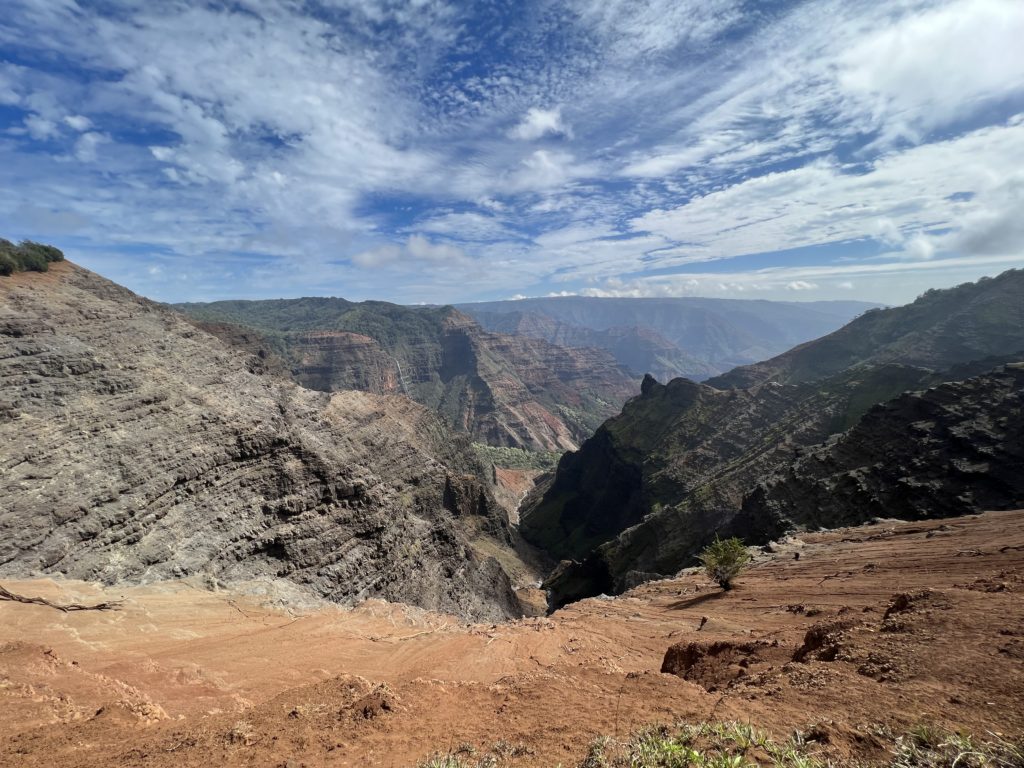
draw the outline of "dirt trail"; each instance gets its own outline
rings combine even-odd
[[[1024,522],[1023,511],[923,523],[890,523],[804,536],[763,555],[730,593],[721,593],[695,572],[643,586],[617,599],[589,599],[546,617],[499,625],[469,625],[451,617],[374,601],[351,610],[327,606],[283,609],[251,587],[211,593],[182,582],[104,589],[79,582],[4,581],[9,591],[63,601],[125,600],[121,611],[61,613],[43,606],[0,602],[0,764],[16,766],[410,766],[433,753],[472,744],[479,755],[495,748],[514,754],[513,765],[574,765],[597,734],[623,734],[649,723],[712,718],[750,720],[781,735],[816,724],[822,750],[838,756],[878,757],[886,737],[923,721],[982,731],[1020,732],[1024,727]],[[676,674],[660,673],[667,649],[680,643],[668,665]]]

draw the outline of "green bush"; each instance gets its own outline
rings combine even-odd
[[[17,245],[5,239],[0,238],[0,276],[8,275],[21,271],[32,271],[43,272],[47,271],[50,263],[64,260],[64,254],[56,247],[26,240]]]
[[[746,565],[751,557],[741,540],[735,537],[724,540],[719,539],[716,535],[715,541],[707,546],[698,557],[709,577],[725,590],[730,590],[734,579]]]

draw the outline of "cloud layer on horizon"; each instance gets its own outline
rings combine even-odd
[[[769,4],[724,0],[547,0],[485,5],[429,0],[240,0],[233,2],[114,0],[9,0],[0,38],[0,235],[54,241],[73,258],[145,294],[165,301],[326,294],[432,303],[566,292],[626,296],[693,295],[908,300],[928,287],[953,284],[1024,263],[1024,61],[1015,48],[1024,36],[1024,5],[1016,0],[900,0],[887,4],[822,0]]]

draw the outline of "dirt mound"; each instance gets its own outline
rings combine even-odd
[[[855,620],[849,619],[836,619],[817,623],[810,628],[805,635],[803,643],[793,655],[793,661],[802,662],[810,658],[820,661],[832,661],[838,658],[843,650],[844,644],[848,642],[849,631],[860,623]]]
[[[660,672],[672,674],[698,684],[710,693],[728,687],[736,681],[786,660],[792,651],[779,645],[778,641],[758,641],[743,643],[725,641],[699,642],[680,643],[668,648]]]

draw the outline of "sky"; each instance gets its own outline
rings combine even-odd
[[[176,301],[325,295],[434,303],[567,294],[606,296],[701,296],[795,300],[854,299],[904,304],[930,287],[946,287],[1024,264],[1024,0],[806,0],[542,0],[459,2],[440,0],[4,0],[0,21],[0,236],[54,243],[73,260],[154,299]]]

